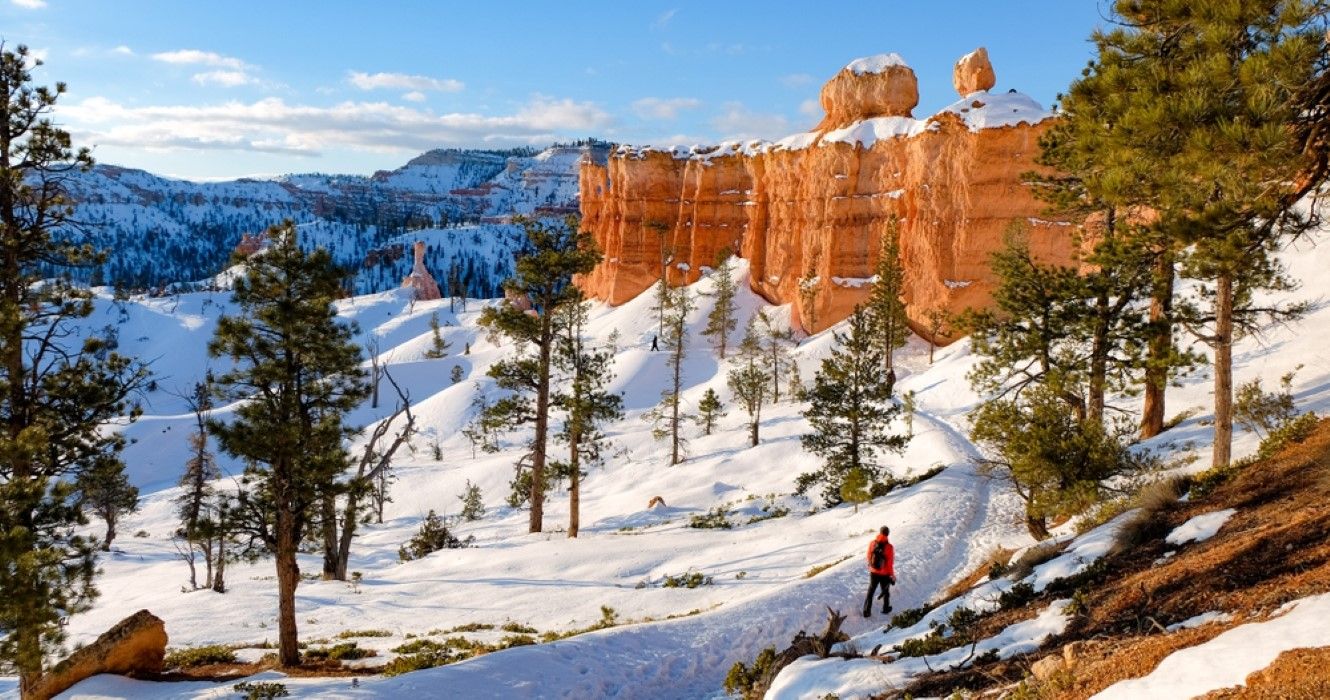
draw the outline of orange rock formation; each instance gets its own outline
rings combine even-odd
[[[426,250],[426,245],[424,241],[416,241],[414,245],[414,262],[412,272],[404,278],[401,286],[413,288],[415,300],[436,300],[441,298],[440,290],[436,281],[429,272],[424,263],[424,257]]]
[[[671,284],[691,283],[726,248],[749,260],[751,287],[772,303],[794,303],[795,320],[812,333],[841,320],[867,297],[881,242],[892,217],[898,218],[909,315],[920,329],[933,308],[951,312],[989,304],[994,279],[987,263],[1013,221],[1027,226],[1033,251],[1047,261],[1070,262],[1074,249],[1067,224],[1042,219],[1043,206],[1020,181],[1021,174],[1032,169],[1048,114],[1033,100],[1016,92],[987,94],[995,79],[982,48],[957,62],[954,82],[963,99],[924,121],[909,116],[918,99],[914,73],[893,54],[857,60],[838,73],[821,92],[826,116],[816,130],[774,142],[728,143],[709,148],[665,149],[619,147],[603,166],[587,160],[581,165],[580,200],[583,226],[592,233],[604,254],[604,261],[578,283],[591,296],[619,305],[659,280],[663,266]]]

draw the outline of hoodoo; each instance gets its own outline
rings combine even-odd
[[[986,51],[981,48],[957,61],[953,81],[961,99],[925,120],[911,116],[918,99],[916,75],[897,54],[886,54],[852,61],[824,86],[820,101],[826,113],[816,129],[774,142],[724,143],[718,146],[684,148],[618,147],[604,165],[583,161],[580,180],[582,221],[604,252],[604,262],[578,282],[589,295],[619,305],[646,289],[665,273],[672,285],[693,282],[724,248],[749,259],[752,288],[773,303],[793,303],[796,320],[809,332],[819,331],[847,316],[868,294],[883,235],[896,220],[900,236],[908,314],[920,328],[933,309],[951,312],[988,305],[995,280],[987,262],[1013,223],[1026,227],[1034,253],[1048,262],[1070,262],[1075,248],[1069,224],[1050,220],[1020,176],[1039,167],[1034,163],[1050,114],[1031,98],[1013,91],[988,93],[997,82]]]
[[[404,278],[401,286],[413,288],[415,300],[435,300],[441,298],[440,290],[436,281],[429,272],[424,263],[424,258],[426,251],[426,243],[422,241],[416,241],[413,248],[414,254],[414,263],[411,273]]]

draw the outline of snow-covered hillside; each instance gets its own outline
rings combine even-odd
[[[609,145],[593,142],[582,145],[556,146],[537,152],[525,149],[508,151],[436,150],[418,156],[400,168],[368,176],[300,174],[265,180],[243,179],[229,182],[199,183],[165,178],[142,171],[104,165],[71,177],[68,186],[78,208],[79,230],[66,233],[109,252],[107,263],[99,268],[78,271],[87,282],[141,288],[206,279],[221,270],[244,233],[257,233],[287,218],[301,225],[303,244],[330,248],[339,263],[356,270],[354,286],[356,293],[383,291],[397,285],[410,268],[409,242],[424,240],[429,244],[427,263],[441,281],[455,275],[475,298],[497,296],[498,285],[511,271],[511,253],[523,243],[515,227],[504,223],[512,214],[555,215],[576,212],[578,165],[583,158],[603,158]]]
[[[667,380],[666,354],[649,350],[656,326],[649,293],[617,308],[595,306],[588,329],[596,346],[615,346],[615,389],[623,392],[628,415],[607,430],[614,444],[606,463],[583,480],[581,537],[566,538],[567,493],[557,489],[546,507],[546,533],[527,534],[527,513],[503,505],[522,436],[508,435],[499,454],[475,454],[461,430],[473,416],[472,396],[496,391],[484,371],[513,348],[494,344],[474,324],[483,301],[452,312],[446,302],[413,302],[398,290],[344,300],[340,312],[358,324],[361,340],[375,339],[394,377],[407,390],[422,427],[413,452],[400,457],[384,523],[364,526],[353,546],[350,570],[361,572],[361,583],[303,581],[296,596],[301,638],[330,640],[347,631],[384,629],[392,636],[357,639],[385,659],[410,635],[443,640],[442,631],[469,623],[515,623],[547,633],[586,627],[612,607],[621,625],[557,641],[513,648],[458,663],[391,678],[281,678],[296,697],[691,698],[719,696],[726,670],[768,646],[784,647],[797,631],[821,629],[828,607],[854,613],[863,600],[865,543],[880,525],[890,525],[897,552],[896,610],[921,605],[978,565],[995,546],[1028,547],[1018,498],[1005,487],[975,472],[965,417],[977,400],[964,378],[974,361],[964,340],[940,351],[930,367],[925,344],[915,339],[900,354],[898,391],[915,391],[919,408],[906,454],[886,458],[897,476],[945,467],[939,475],[861,506],[824,509],[792,494],[796,475],[817,463],[797,439],[808,428],[799,404],[786,401],[763,412],[760,446],[748,448],[744,418],[726,386],[727,363],[718,360],[700,335],[711,303],[709,278],[694,286],[699,304],[688,320],[693,337],[684,374],[684,403],[691,408],[710,387],[723,397],[730,413],[711,437],[690,426],[687,462],[668,467],[668,445],[655,441],[643,414],[658,402]],[[142,607],[164,618],[172,647],[219,643],[247,645],[241,656],[258,658],[260,643],[275,641],[276,591],[271,560],[230,566],[228,593],[183,592],[188,573],[169,536],[177,526],[172,501],[186,455],[192,417],[176,394],[221,366],[203,350],[220,316],[232,308],[227,293],[199,292],[159,298],[99,299],[89,327],[117,329],[120,351],[153,362],[158,388],[144,397],[144,417],[125,429],[130,477],[144,491],[142,510],[124,521],[112,553],[101,558],[100,597],[92,611],[69,620],[71,643],[85,642]],[[1300,409],[1330,410],[1330,310],[1321,304],[1304,323],[1244,341],[1236,354],[1239,381],[1259,376],[1269,383],[1301,364],[1294,387]],[[480,485],[488,511],[483,520],[454,526],[475,544],[402,564],[395,555],[429,510],[455,515],[466,481]],[[779,697],[863,697],[888,680],[851,663],[798,663],[781,676],[774,690]],[[1181,454],[1206,452],[1209,376],[1198,371],[1169,395],[1170,413],[1197,412],[1150,445]],[[155,683],[100,676],[74,687],[64,697],[204,698],[226,695],[232,683]],[[1305,244],[1286,255],[1293,273],[1308,284],[1299,294],[1317,300],[1329,290],[1330,244]],[[807,382],[834,341],[829,331],[803,340],[794,355]],[[747,291],[745,262],[736,260],[741,324],[762,307],[779,319],[789,315]],[[844,629],[864,643],[880,639],[883,620],[851,616]],[[732,529],[690,529],[689,516],[729,507]],[[454,352],[444,359],[425,359],[435,313]],[[1014,649],[1052,628],[1052,619],[1013,631],[1004,648]],[[665,577],[692,572],[712,581],[692,589],[662,587]],[[351,421],[364,426],[389,414],[391,405],[356,410]],[[1257,437],[1238,431],[1236,456],[1255,451]],[[0,678],[0,696],[14,695],[15,681]],[[313,555],[302,557],[303,572],[319,570]],[[482,642],[498,640],[497,630],[473,635]],[[223,469],[235,476],[240,466],[222,458]],[[461,367],[462,381],[451,382],[452,367]],[[658,495],[667,506],[647,508]]]

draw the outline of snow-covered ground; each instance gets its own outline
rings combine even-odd
[[[606,347],[617,330],[615,389],[623,392],[628,416],[608,429],[615,446],[583,482],[581,536],[566,538],[567,492],[556,489],[546,507],[546,533],[527,534],[527,513],[503,506],[520,436],[508,435],[500,453],[475,455],[461,431],[471,418],[473,393],[495,391],[484,370],[513,349],[492,344],[474,324],[483,301],[451,312],[447,302],[412,302],[399,291],[347,299],[340,310],[359,325],[361,339],[374,338],[395,379],[407,390],[422,427],[413,452],[401,454],[383,524],[365,525],[353,545],[350,569],[362,573],[360,584],[305,581],[296,593],[301,639],[330,639],[347,630],[384,629],[393,636],[357,640],[385,656],[406,637],[469,623],[529,625],[542,632],[585,627],[601,619],[601,606],[613,608],[623,625],[551,643],[513,648],[455,664],[392,678],[283,679],[297,697],[439,697],[698,698],[718,695],[727,669],[768,646],[783,648],[797,631],[821,629],[828,608],[857,612],[864,591],[864,545],[880,525],[890,525],[897,553],[896,610],[920,605],[981,563],[994,546],[1027,547],[1019,500],[1008,488],[975,472],[975,448],[966,440],[966,415],[977,400],[964,378],[974,361],[964,340],[940,351],[929,367],[926,345],[916,339],[900,353],[898,392],[915,391],[918,411],[909,448],[885,460],[899,476],[945,465],[940,475],[859,507],[820,508],[792,494],[796,475],[817,465],[798,440],[807,427],[796,402],[764,408],[759,447],[747,447],[745,419],[726,387],[726,369],[700,335],[711,300],[703,295],[689,321],[693,339],[684,373],[686,406],[694,406],[709,387],[724,398],[729,413],[711,437],[688,425],[687,462],[668,466],[668,445],[654,440],[643,413],[657,403],[667,380],[666,353],[648,350],[656,328],[650,294],[618,307],[595,306],[589,328],[594,344]],[[89,328],[115,327],[121,351],[152,362],[159,386],[144,398],[145,417],[127,428],[129,476],[143,491],[143,508],[123,522],[112,553],[101,558],[100,597],[92,610],[69,620],[70,642],[85,642],[142,607],[165,619],[172,646],[275,641],[276,596],[271,559],[228,568],[228,593],[184,592],[188,572],[169,537],[176,526],[173,504],[192,420],[178,396],[208,372],[226,369],[203,350],[221,314],[232,308],[227,293],[195,294],[118,303],[101,298]],[[1243,342],[1236,353],[1239,382],[1260,376],[1268,385],[1301,364],[1293,387],[1300,409],[1330,410],[1330,312],[1320,306],[1304,323]],[[475,537],[475,545],[401,564],[395,555],[428,510],[455,515],[466,481],[480,485],[488,511],[482,521],[456,524],[457,535]],[[800,661],[780,676],[772,695],[862,697],[879,681],[881,664]],[[1208,452],[1209,375],[1197,371],[1169,394],[1170,412],[1197,411],[1151,446],[1181,456]],[[230,683],[155,684],[101,676],[78,685],[64,697],[215,697],[229,693]],[[1056,604],[1035,620],[1014,626],[984,645],[1006,655],[1034,648],[1062,619]],[[1330,245],[1290,253],[1292,272],[1308,284],[1299,294],[1317,299],[1330,285],[1316,275],[1330,268]],[[1044,567],[1073,570],[1102,554],[1093,530]],[[807,382],[834,341],[828,332],[803,340],[794,355]],[[746,263],[736,261],[741,323],[759,308],[789,318],[746,290]],[[721,505],[732,508],[733,529],[689,529],[688,518]],[[863,645],[880,634],[884,619],[851,616],[844,629]],[[425,359],[434,313],[453,349],[445,359]],[[690,572],[711,576],[711,586],[662,588],[663,577]],[[389,415],[393,402],[387,397],[379,409],[359,408],[351,420],[364,425]],[[1259,438],[1239,429],[1234,454],[1254,453]],[[790,515],[748,523],[774,505],[790,508]],[[14,696],[14,679],[0,679],[0,696]],[[305,556],[302,571],[318,572],[318,558]],[[463,369],[460,383],[449,380],[454,365]],[[703,279],[692,290],[707,293],[711,283]],[[657,495],[668,505],[647,509]],[[240,467],[223,457],[229,475]],[[832,566],[810,578],[810,568]]]

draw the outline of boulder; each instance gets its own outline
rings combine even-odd
[[[820,101],[826,115],[816,130],[823,131],[843,127],[862,120],[878,117],[910,117],[919,100],[917,79],[913,70],[896,54],[890,53],[858,59],[850,63],[833,77],[821,90]]]
[[[964,56],[956,62],[953,73],[953,85],[961,97],[965,97],[975,92],[990,90],[996,84],[995,74],[985,47],[981,47]]]
[[[34,687],[32,696],[40,700],[51,698],[85,679],[95,675],[107,673],[134,677],[162,672],[168,638],[163,621],[146,610],[140,610],[112,627],[91,644],[78,650],[49,670]]]
[[[1067,666],[1060,655],[1049,655],[1036,661],[1031,667],[1031,675],[1037,680],[1042,682],[1048,680]]]
[[[425,266],[424,259],[426,244],[422,241],[416,241],[414,245],[414,262],[412,272],[403,281],[401,287],[406,288],[412,288],[415,300],[436,300],[442,297],[437,283]]]

